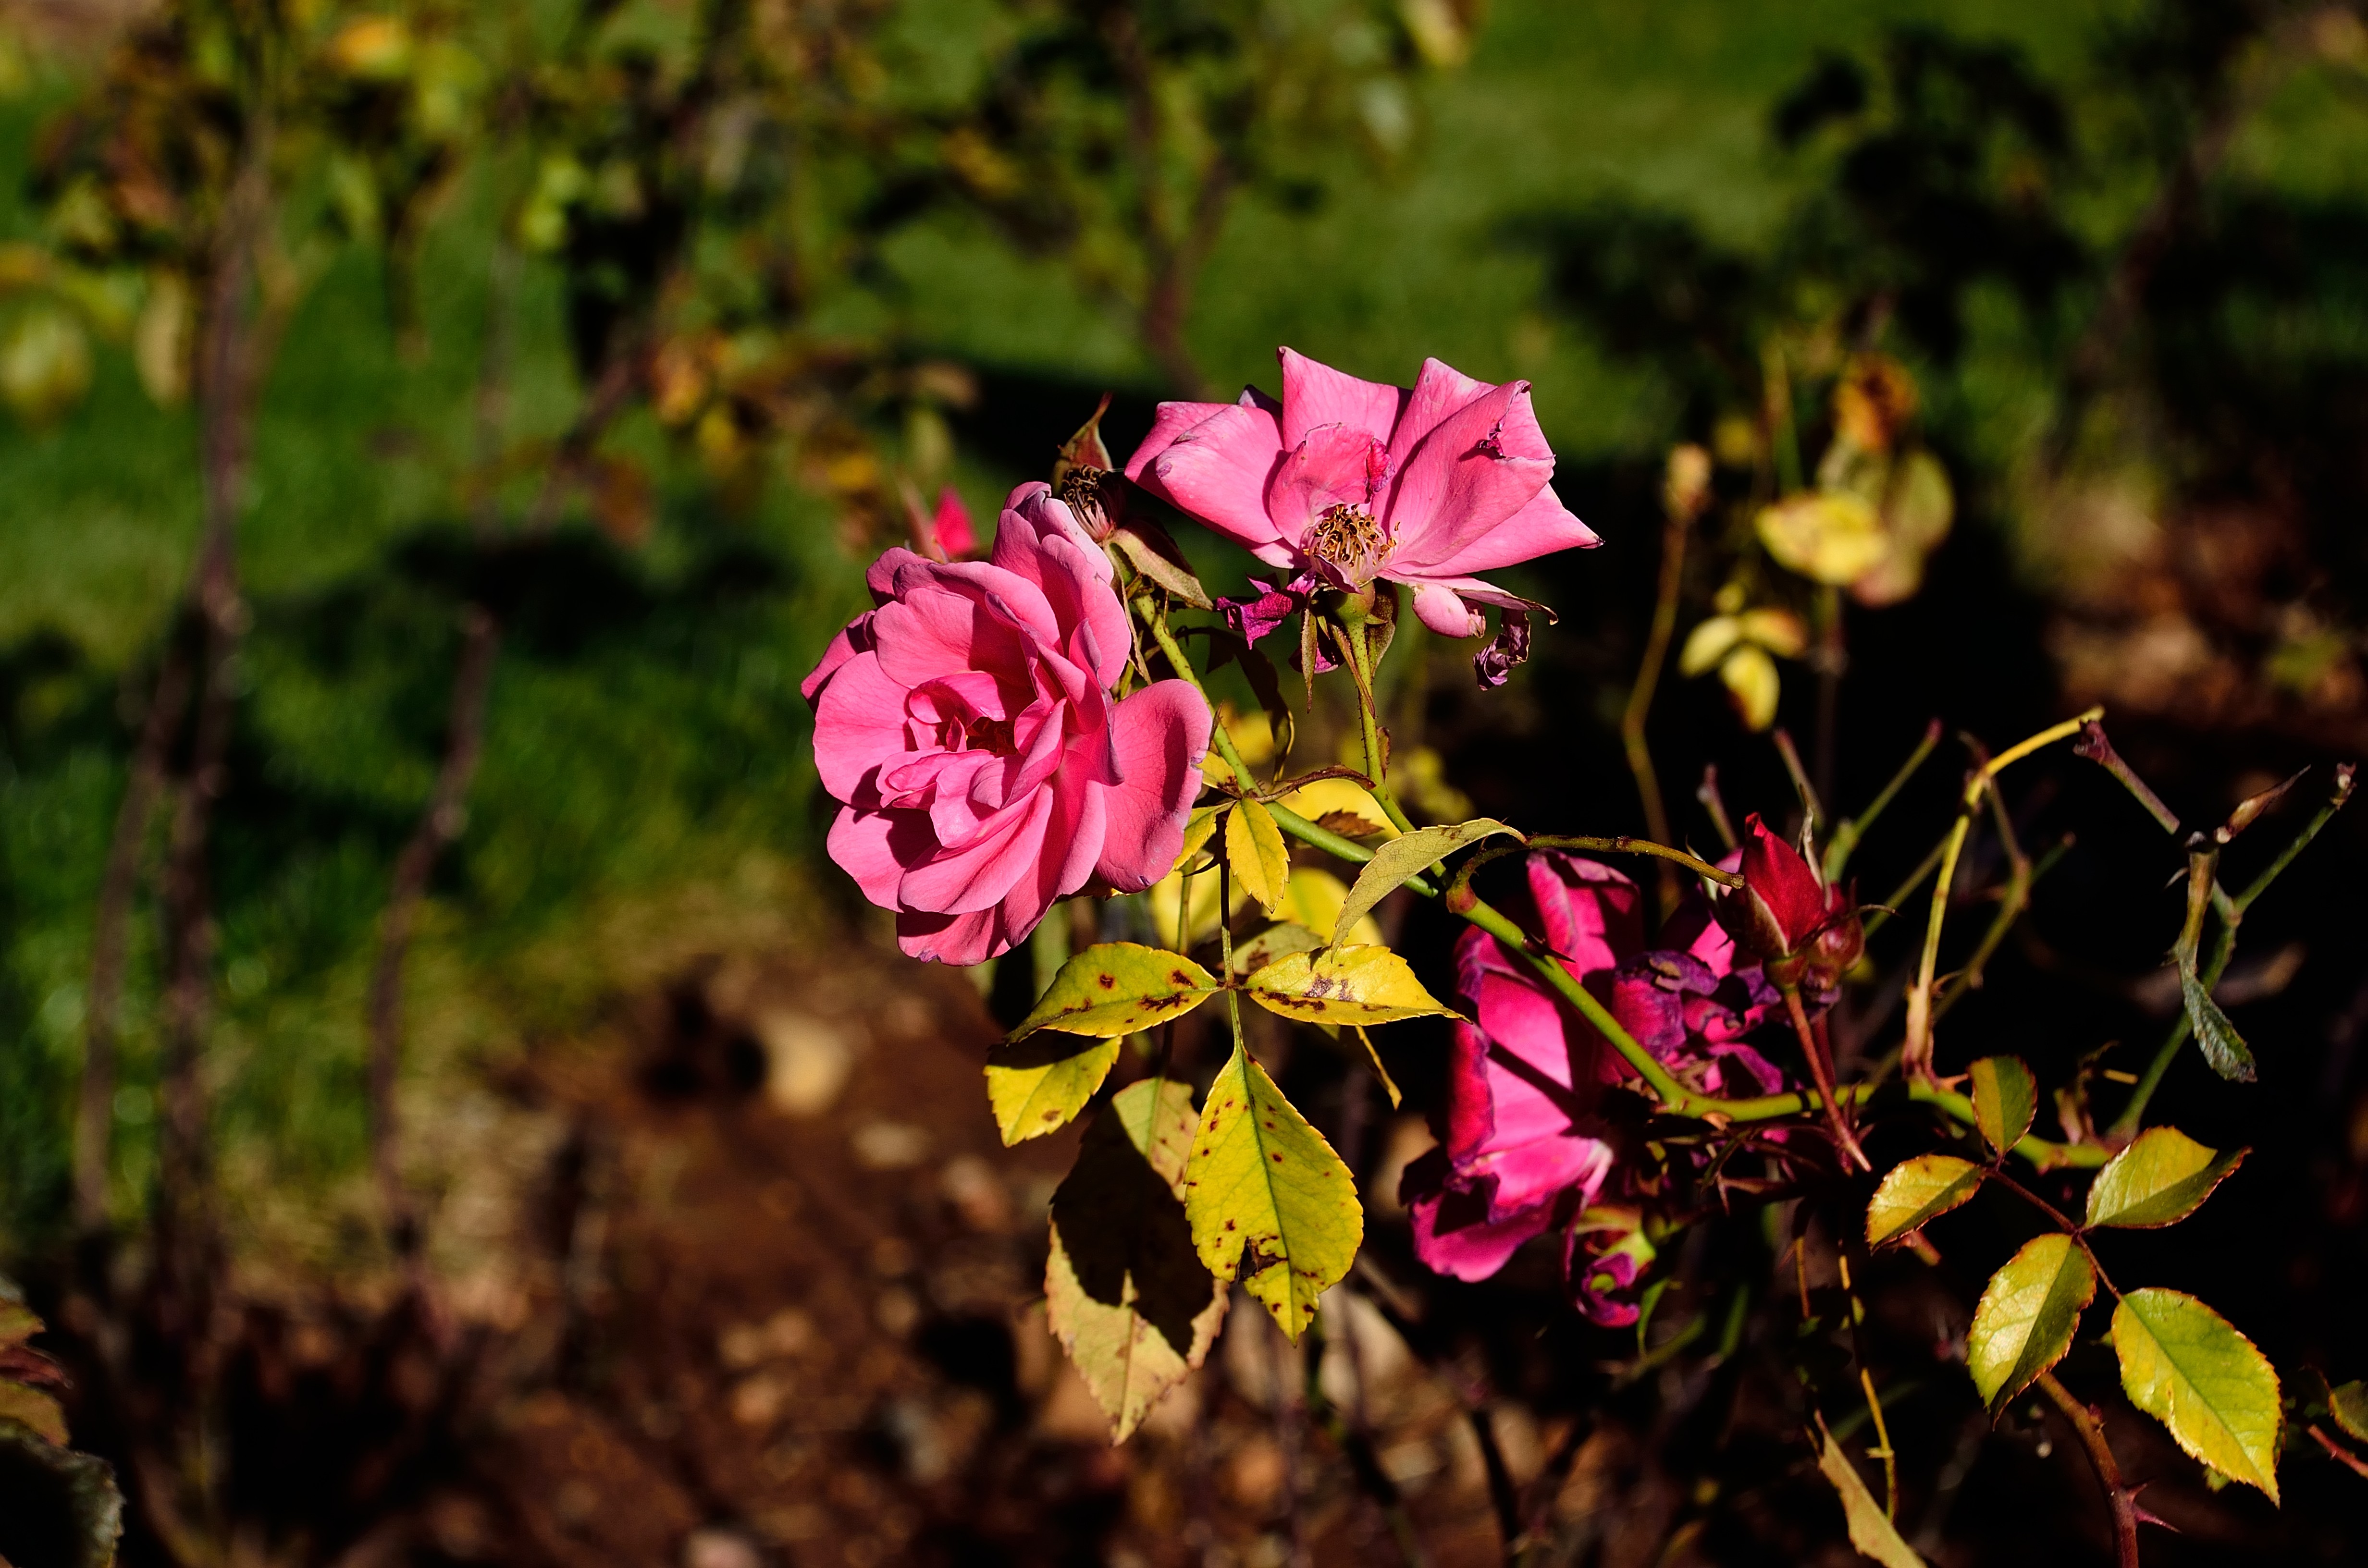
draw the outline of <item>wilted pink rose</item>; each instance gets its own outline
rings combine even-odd
[[[1471,1280],[1494,1275],[1519,1246],[1595,1202],[1614,1173],[1615,1153],[1595,1114],[1602,1088],[1634,1078],[1634,1072],[1598,1031],[1554,995],[1522,960],[1485,932],[1467,930],[1456,948],[1459,988],[1474,1021],[1455,1024],[1440,1147],[1408,1168],[1403,1187],[1420,1258],[1436,1271]],[[1779,1085],[1776,1070],[1741,1041],[1777,999],[1755,964],[1737,968],[1735,945],[1699,903],[1690,901],[1662,934],[1663,948],[1647,949],[1639,888],[1622,873],[1596,861],[1549,851],[1528,858],[1528,881],[1543,939],[1634,1038],[1681,1078],[1716,1094],[1744,1084],[1755,1091]]]
[[[815,755],[823,787],[843,804],[827,838],[830,855],[874,903],[895,911],[900,946],[912,956],[969,965],[1003,953],[1029,935],[1053,900],[1094,882],[1137,892],[1165,874],[1178,857],[1212,726],[1208,705],[1186,681],[1164,680],[1115,701],[1110,692],[1127,662],[1132,637],[1109,561],[1044,483],[1027,483],[1011,494],[987,562],[939,563],[902,548],[888,550],[866,575],[879,607],[849,624],[801,688],[815,707]]]
[[[1301,603],[1317,587],[1360,588],[1377,579],[1407,584],[1423,623],[1451,638],[1474,637],[1486,629],[1479,605],[1499,608],[1504,628],[1476,661],[1485,683],[1497,685],[1527,651],[1529,604],[1472,575],[1601,540],[1561,505],[1550,484],[1554,460],[1532,413],[1528,382],[1485,384],[1430,358],[1411,390],[1357,380],[1283,347],[1281,403],[1251,388],[1234,404],[1172,403],[1160,404],[1153,430],[1126,463],[1126,475],[1287,574],[1264,600],[1283,594]],[[1244,628],[1254,639],[1280,618],[1261,612]]]

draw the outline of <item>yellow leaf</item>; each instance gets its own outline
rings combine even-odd
[[[1258,801],[1244,800],[1232,806],[1224,826],[1224,852],[1233,879],[1272,917],[1281,914],[1288,886],[1290,869],[1289,851],[1269,811]]]
[[[1281,797],[1276,803],[1313,822],[1332,815],[1353,817],[1365,825],[1363,830],[1343,834],[1352,838],[1395,837],[1398,832],[1369,790],[1350,778],[1330,778],[1314,781]]]
[[[2086,1254],[2064,1233],[2047,1233],[2027,1243],[1991,1278],[1976,1306],[1967,1345],[1968,1366],[1978,1391],[1994,1417],[2004,1405],[2066,1354],[2082,1312],[2095,1295],[2095,1274]]]
[[[1784,567],[1816,582],[1845,586],[1881,563],[1892,548],[1874,508],[1860,496],[1851,493],[1818,491],[1796,494],[1760,511],[1756,522],[1758,535],[1770,555]]]
[[[1004,1143],[1009,1145],[1054,1131],[1074,1118],[1099,1087],[1118,1058],[1121,1041],[1115,1037],[1081,1040],[1076,1034],[1050,1030],[991,1048],[985,1069],[989,1103]]]
[[[1983,1169],[1964,1159],[1945,1154],[1926,1154],[1907,1161],[1886,1174],[1868,1205],[1864,1230],[1870,1248],[1900,1239],[1968,1200],[1982,1185]]]
[[[2279,1498],[2275,1468],[2283,1422],[2277,1374],[2256,1346],[2204,1302],[2174,1290],[2149,1288],[2131,1291],[2116,1305],[2112,1330],[2126,1393],[2135,1406],[2160,1420],[2187,1454],[2227,1478],[2258,1487],[2275,1503]]]
[[[1753,643],[1780,657],[1798,657],[1807,647],[1808,630],[1799,617],[1789,610],[1773,608],[1762,608],[1744,611],[1736,619],[1742,640]]]
[[[1918,451],[1906,457],[1890,472],[1883,500],[1883,520],[1892,545],[1884,561],[1850,585],[1853,597],[1873,608],[1905,601],[1921,588],[1927,557],[1947,538],[1953,517],[1953,493],[1944,467],[1928,452]]]
[[[1188,957],[1131,942],[1095,945],[1067,960],[1034,1008],[1008,1038],[1015,1044],[1043,1028],[1102,1038],[1122,1036],[1191,1011],[1217,991],[1218,980]]]
[[[1720,676],[1727,689],[1732,705],[1748,728],[1757,733],[1768,729],[1775,719],[1780,693],[1780,676],[1774,662],[1765,651],[1753,644],[1741,644],[1729,653],[1719,666]]]
[[[2157,1127],[2145,1131],[2101,1170],[2089,1190],[2085,1219],[2087,1225],[2123,1228],[2157,1228],[2176,1222],[2193,1211],[2250,1152],[2243,1147],[2225,1155],[2197,1142],[2174,1128]]]
[[[1370,1025],[1422,1016],[1456,1016],[1425,992],[1403,959],[1384,946],[1341,946],[1313,952],[1290,953],[1247,977],[1243,987],[1251,999],[1273,1013],[1304,1021],[1344,1025]]]
[[[1054,1195],[1045,1286],[1049,1324],[1113,1425],[1113,1440],[1121,1443],[1165,1394],[1202,1362],[1226,1311],[1228,1293],[1200,1258],[1183,1207],[1184,1174],[1198,1125],[1189,1084],[1148,1078],[1120,1090],[1087,1131],[1076,1164]]]
[[[1237,941],[1233,948],[1233,971],[1236,976],[1254,972],[1290,954],[1308,951],[1325,945],[1325,937],[1316,931],[1294,921],[1274,924],[1245,941]]]
[[[1716,665],[1742,639],[1741,623],[1736,616],[1719,615],[1704,620],[1691,632],[1679,654],[1679,672],[1686,676],[1699,676]]]
[[[64,1448],[70,1437],[62,1407],[53,1397],[34,1388],[0,1379],[0,1420],[20,1423],[54,1447]]]
[[[1194,810],[1188,818],[1181,849],[1171,869],[1178,871],[1197,869],[1200,864],[1207,864],[1203,852],[1215,829],[1218,806],[1208,806]]]
[[[1187,1169],[1185,1205],[1200,1259],[1219,1280],[1241,1278],[1249,1293],[1266,1305],[1288,1337],[1295,1341],[1315,1314],[1320,1294],[1345,1276],[1362,1240],[1362,1213],[1351,1175],[1328,1144],[1284,1097],[1263,1069],[1237,1047],[1208,1093]]]
[[[1338,926],[1340,913],[1349,896],[1349,887],[1329,872],[1316,868],[1294,868],[1291,876],[1286,917],[1311,931],[1321,934],[1318,944]],[[1359,944],[1381,945],[1383,939],[1378,923],[1367,915],[1355,921],[1347,939]]]
[[[1923,1559],[1910,1548],[1873,1495],[1840,1446],[1825,1428],[1820,1417],[1819,1428],[1823,1442],[1818,1468],[1840,1496],[1850,1542],[1859,1551],[1888,1568],[1927,1568]]]

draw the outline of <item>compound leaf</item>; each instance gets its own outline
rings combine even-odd
[[[2258,1348],[2209,1306],[2192,1296],[2160,1287],[2131,1290],[2116,1307],[2111,1325],[2125,1392],[2135,1405],[2160,1421],[2188,1455],[2229,1479],[2255,1486],[2275,1502],[2279,1496],[2275,1470],[2283,1423],[2280,1386],[2275,1372]]]
[[[2328,1409],[2333,1418],[2345,1432],[2356,1439],[2368,1443],[2368,1383],[2354,1381],[2329,1390]]]
[[[2068,1235],[2052,1232],[2031,1240],[1991,1278],[1977,1304],[1968,1340],[1968,1365],[1978,1392],[1993,1416],[2042,1373],[2053,1367],[2068,1350],[2080,1316],[2094,1296],[2096,1278],[2088,1256]]]
[[[1338,1025],[1372,1025],[1419,1016],[1456,1016],[1425,991],[1403,959],[1387,947],[1359,945],[1288,954],[1251,974],[1243,985],[1249,997],[1271,1012],[1303,1021]]]
[[[1220,1281],[1241,1277],[1249,1293],[1265,1304],[1288,1337],[1295,1341],[1314,1316],[1320,1293],[1345,1276],[1362,1240],[1362,1215],[1352,1176],[1326,1140],[1298,1113],[1259,1065],[1237,1047],[1208,1092],[1186,1174],[1185,1207],[1201,1260]]]
[[[2147,1129],[2101,1169],[2089,1193],[2085,1221],[2090,1227],[2157,1228],[2172,1224],[2194,1211],[2250,1152],[2244,1147],[2223,1154],[2197,1142],[2176,1129],[2168,1126]]]
[[[1865,1223],[1867,1244],[1873,1248],[1896,1241],[1968,1200],[1978,1189],[1986,1175],[1981,1167],[1959,1157],[1937,1153],[1913,1157],[1887,1173],[1869,1203]]]
[[[1169,950],[1132,943],[1110,943],[1092,946],[1068,959],[1027,1018],[1008,1038],[1013,1044],[1043,1028],[1102,1038],[1121,1036],[1191,1011],[1219,989],[1216,978],[1190,959]]]

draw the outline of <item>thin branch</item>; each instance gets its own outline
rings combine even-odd
[[[2141,1568],[2136,1532],[2138,1517],[2135,1494],[2124,1483],[2096,1411],[2076,1400],[2051,1370],[2042,1372],[2036,1381],[2076,1433],[2089,1460],[2107,1499],[2112,1517],[2117,1568]]]
[[[1850,858],[1864,835],[1937,747],[1944,730],[1940,720],[1934,717],[1911,754],[1866,809],[1857,816],[1841,821],[1825,852],[1824,879],[1829,885],[1839,881]]]
[[[1689,530],[1708,494],[1707,483],[1697,487],[1701,494],[1680,493],[1675,482],[1681,451],[1700,449],[1681,448],[1670,457],[1672,482],[1665,497],[1665,518],[1656,605],[1643,657],[1622,713],[1620,734],[1637,789],[1649,838],[1664,843],[1673,837],[1646,735],[1646,723],[1675,629]],[[1657,877],[1659,908],[1664,920],[1674,911],[1681,893],[1675,869],[1664,865]]]

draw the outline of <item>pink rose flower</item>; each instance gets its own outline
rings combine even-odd
[[[1528,382],[1484,384],[1429,358],[1411,390],[1351,378],[1287,348],[1280,349],[1283,390],[1280,403],[1251,388],[1234,404],[1168,403],[1160,404],[1153,430],[1126,463],[1128,478],[1241,544],[1287,577],[1264,594],[1242,628],[1254,639],[1278,622],[1277,595],[1302,604],[1317,586],[1358,589],[1377,579],[1408,585],[1423,623],[1443,635],[1464,639],[1484,631],[1483,604],[1501,610],[1501,634],[1476,659],[1484,684],[1496,685],[1526,653],[1531,604],[1472,575],[1567,549],[1597,547],[1600,540],[1561,505],[1550,484],[1554,459],[1532,414]]]
[[[1013,491],[986,562],[938,563],[900,547],[886,551],[866,575],[879,607],[847,626],[801,687],[815,710],[814,753],[823,787],[843,805],[828,835],[829,854],[875,903],[895,911],[901,949],[917,958],[969,965],[1006,952],[1030,934],[1053,901],[1093,882],[1137,892],[1165,874],[1178,858],[1213,722],[1204,699],[1184,680],[1159,681],[1119,701],[1110,692],[1127,664],[1132,636],[1109,560],[1043,483]]]
[[[1457,946],[1458,985],[1473,1021],[1455,1024],[1440,1147],[1408,1167],[1402,1188],[1420,1259],[1439,1273],[1473,1280],[1497,1273],[1521,1244],[1594,1204],[1615,1177],[1616,1153],[1596,1111],[1603,1088],[1634,1079],[1634,1070],[1591,1026],[1566,1006],[1493,937],[1467,929]],[[1741,1040],[1778,1000],[1773,988],[1696,899],[1679,911],[1654,949],[1647,949],[1640,889],[1627,876],[1600,862],[1548,851],[1527,858],[1530,890],[1545,942],[1639,1042],[1680,1076],[1713,1093],[1774,1089],[1780,1074]],[[1600,1267],[1575,1242],[1567,1250],[1576,1300],[1594,1316],[1597,1304],[1580,1288]]]

